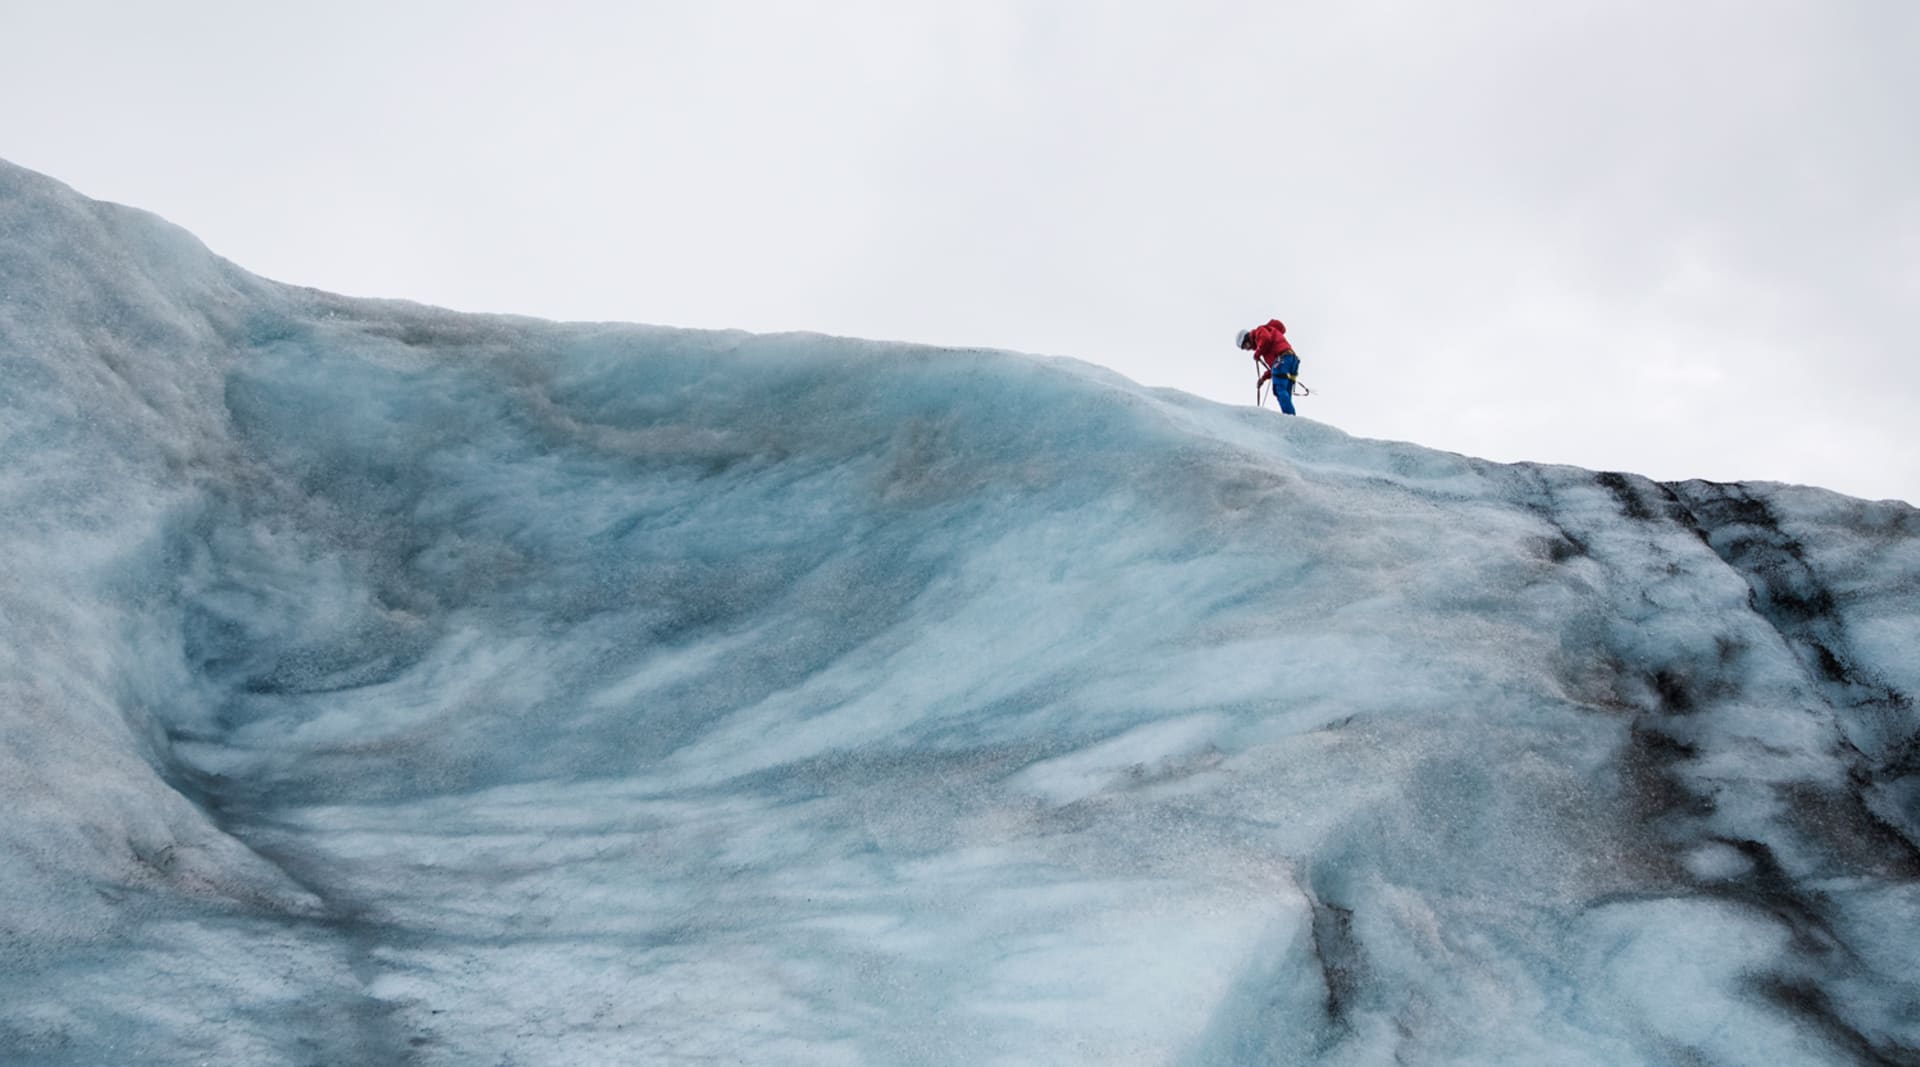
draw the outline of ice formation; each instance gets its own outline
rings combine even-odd
[[[256,279],[161,221],[0,163],[0,1058],[10,1063],[831,1064],[1916,1063],[1920,1049],[1920,512],[1801,487],[1691,483],[1474,460],[1142,387],[1075,361],[830,339],[550,323],[340,297]]]

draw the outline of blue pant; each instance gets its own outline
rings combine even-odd
[[[1297,374],[1300,362],[1296,355],[1290,352],[1281,357],[1272,368],[1271,385],[1276,399],[1282,412],[1288,415],[1296,415],[1292,400],[1294,382],[1292,377]]]

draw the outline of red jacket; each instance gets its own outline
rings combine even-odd
[[[1254,354],[1269,370],[1283,356],[1293,351],[1291,344],[1286,337],[1284,324],[1279,320],[1275,319],[1250,331],[1250,337],[1254,342]]]

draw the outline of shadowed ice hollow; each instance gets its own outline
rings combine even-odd
[[[333,296],[253,278],[164,223],[0,163],[0,1058],[9,1063],[836,1064],[1920,1063],[1920,513],[1803,487],[1693,483],[1478,461],[1153,389],[1073,361],[834,339],[551,323]]]

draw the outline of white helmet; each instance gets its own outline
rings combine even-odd
[[[1244,349],[1250,336],[1250,330],[1242,329],[1237,332],[1236,339],[1236,347]]]

